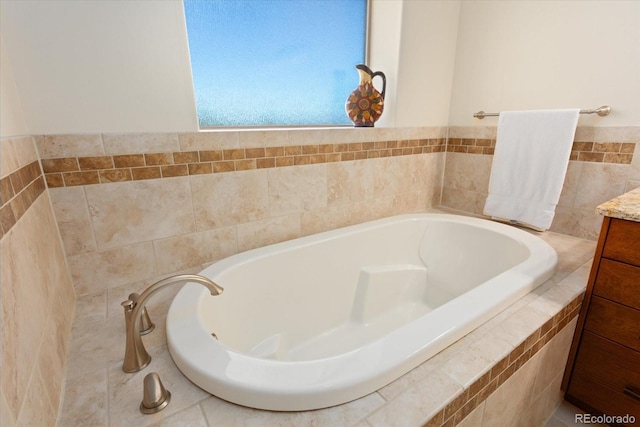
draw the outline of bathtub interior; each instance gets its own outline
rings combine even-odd
[[[447,221],[413,219],[375,226],[375,230],[357,230],[336,238],[331,237],[294,248],[275,245],[271,251],[259,250],[242,262],[230,264],[228,268],[210,267],[218,270],[212,278],[225,287],[225,293],[215,298],[201,298],[198,313],[205,329],[216,334],[221,343],[235,351],[259,358],[293,361],[313,360],[342,354],[358,348],[437,308],[487,280],[524,261],[530,253],[524,244],[508,236],[472,225]]]

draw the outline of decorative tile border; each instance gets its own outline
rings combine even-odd
[[[118,182],[237,171],[356,160],[441,152],[445,152],[445,138],[440,138],[391,141],[284,146],[167,152],[136,154],[91,156],[43,159],[42,163],[48,188]]]
[[[0,180],[0,238],[9,232],[9,231],[45,190],[45,185],[39,163],[34,161],[29,164],[17,170]]]
[[[452,427],[458,424],[529,360],[578,315],[584,293],[574,299],[559,312],[541,326],[512,351],[466,389],[422,427]]]
[[[636,143],[630,142],[582,142],[574,141],[570,157],[570,160],[578,161],[604,163],[631,164]],[[453,138],[449,138],[447,145],[447,152],[457,152],[462,153],[494,155],[496,139]]]

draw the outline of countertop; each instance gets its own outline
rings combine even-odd
[[[638,222],[640,222],[640,187],[619,196],[600,205],[595,209],[597,213],[605,216]]]

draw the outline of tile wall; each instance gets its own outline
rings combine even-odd
[[[1,401],[0,424],[7,427],[15,425],[54,425],[60,404],[75,303],[75,296],[59,234],[32,137],[18,137],[0,139],[0,167],[1,279],[2,333]]]
[[[79,295],[93,294],[138,281],[145,281],[201,265],[248,249],[394,214],[422,211],[439,203],[443,171],[446,128],[418,128],[414,129],[348,129],[205,132],[196,134],[81,135],[39,136],[36,140],[74,284]]]
[[[596,206],[627,191],[640,186],[640,127],[578,127],[563,188],[551,230],[561,233],[596,240],[599,232],[602,218],[594,213]],[[450,127],[449,132],[442,195],[442,206],[480,215],[487,197],[493,150],[495,145],[496,127]]]

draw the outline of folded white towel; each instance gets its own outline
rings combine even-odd
[[[565,177],[579,115],[579,109],[554,110],[508,111],[499,114],[497,138],[493,160],[489,186],[489,192],[484,209],[484,213],[495,218],[523,224],[539,230],[545,230],[549,228],[553,220]]]

